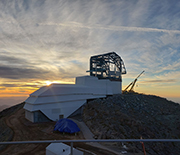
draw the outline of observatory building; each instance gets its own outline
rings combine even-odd
[[[119,55],[114,52],[110,52],[105,54],[93,56],[90,59],[90,70],[86,72],[90,72],[90,76],[84,76],[76,77],[76,81],[75,84],[52,84],[49,86],[45,86],[32,93],[27,99],[24,106],[26,119],[32,122],[46,122],[50,120],[56,121],[62,118],[66,118],[72,115],[78,111],[82,106],[82,105],[86,103],[88,99],[104,98],[109,95],[118,94],[122,93],[121,85],[122,81],[122,74],[126,74],[126,70],[123,61]]]

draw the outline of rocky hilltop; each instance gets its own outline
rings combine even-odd
[[[180,139],[180,104],[169,101],[167,99],[152,95],[148,95],[131,93],[131,94],[114,95],[105,99],[97,99],[89,102],[84,106],[83,113],[83,119],[84,121],[94,134],[96,139],[140,139],[141,135],[145,139]],[[145,142],[145,148],[147,153],[153,155],[170,155],[179,154],[180,150],[180,143],[176,142],[164,142],[166,143],[158,142]],[[137,152],[142,152],[142,144],[135,142],[137,143],[125,143],[132,151]],[[118,143],[114,145],[123,146]]]

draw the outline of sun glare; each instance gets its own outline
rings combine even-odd
[[[65,84],[74,84],[74,82],[70,82],[58,81],[45,81],[45,83],[48,87],[49,86],[54,83]]]
[[[55,82],[49,81],[45,81],[46,85],[48,85],[48,86],[52,84],[53,83]]]

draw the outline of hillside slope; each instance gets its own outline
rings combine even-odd
[[[56,122],[37,123],[33,123],[25,119],[25,110],[21,107],[23,107],[23,103],[22,103],[4,110],[4,111],[0,112],[0,141],[19,141],[50,140],[61,140],[61,139],[65,140],[72,139],[72,140],[79,139],[84,139],[84,137],[81,131],[76,134],[66,134],[55,132],[53,132],[54,126]],[[46,151],[46,147],[50,144],[44,144],[39,143],[41,144],[27,144],[11,145],[7,145],[6,149],[4,145],[0,146],[0,154],[5,155],[25,155],[23,154],[30,155],[45,155]],[[86,143],[75,143],[72,145],[76,148],[81,149],[85,152],[84,155],[89,155],[93,154],[102,155],[110,155],[108,154],[114,155],[114,153],[108,151],[101,148],[89,145]],[[66,144],[70,145],[69,143]]]
[[[99,99],[88,102],[84,107],[83,114],[83,120],[88,126],[94,134],[96,138],[101,139],[139,139],[141,136],[145,139],[163,139],[180,138],[180,104],[172,102],[160,97],[151,95],[135,94],[123,94],[113,96],[106,99]],[[170,142],[162,143],[158,143],[146,142],[145,145],[146,150],[149,154],[156,155],[154,154],[163,155],[172,155],[180,153],[180,143],[168,143]],[[135,152],[142,151],[142,147],[140,143],[127,143],[126,145],[134,149]],[[116,144],[120,146],[122,144]]]
[[[14,134],[12,129],[6,124],[6,118],[13,114],[23,107],[24,103],[19,103],[21,104],[18,104],[14,106],[7,108],[0,112],[0,139],[1,143],[3,141],[11,141],[13,137]],[[5,145],[0,145],[0,152],[4,147],[5,149]]]

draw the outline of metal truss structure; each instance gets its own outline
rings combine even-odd
[[[112,81],[122,81],[121,74],[126,74],[126,69],[123,61],[119,55],[114,52],[110,52],[105,54],[93,56],[90,59],[90,76],[95,76],[99,78],[97,79],[110,79]]]

